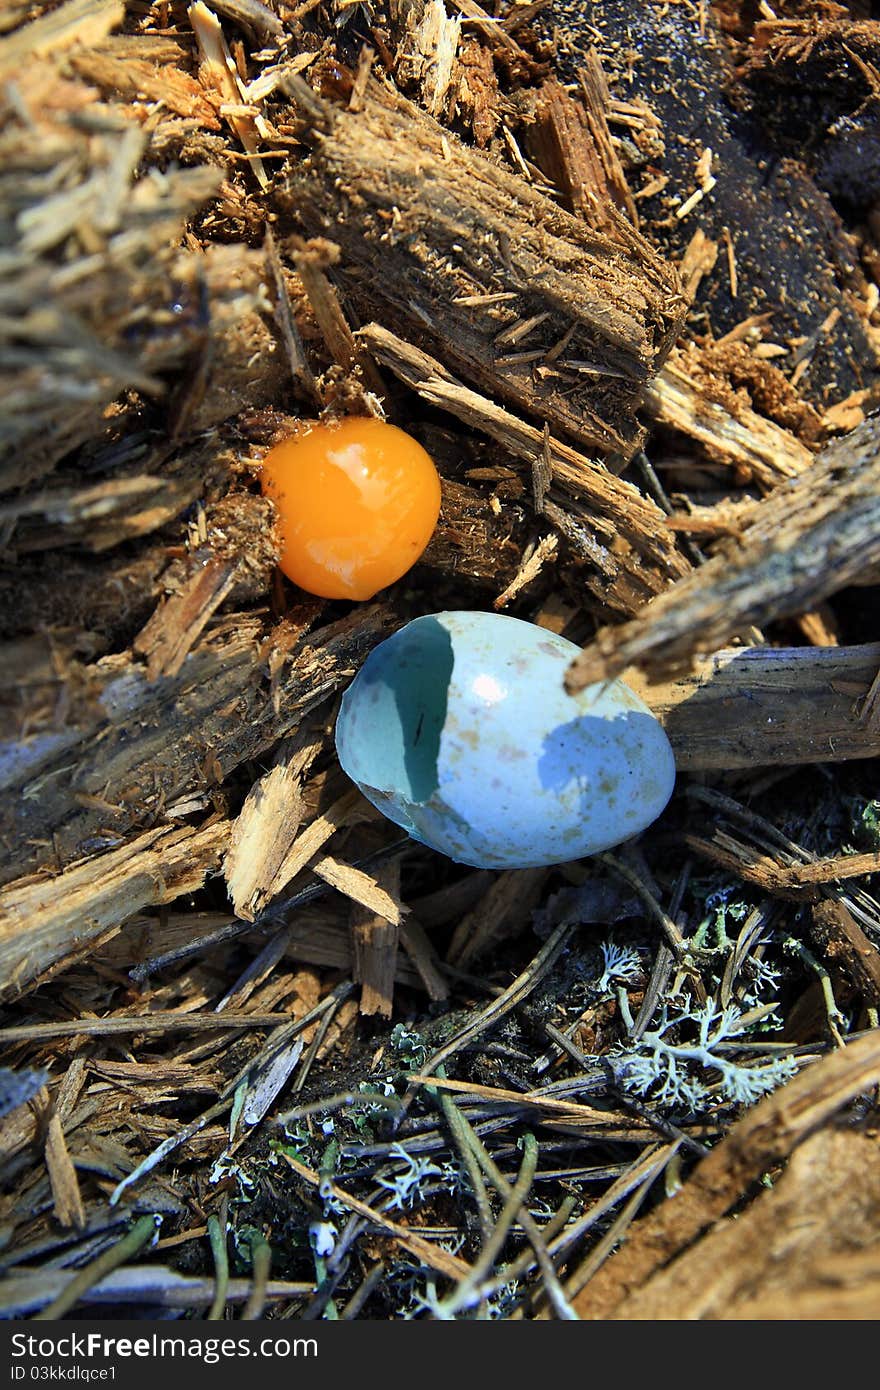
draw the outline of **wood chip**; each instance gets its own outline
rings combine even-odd
[[[403,915],[407,910],[397,895],[382,888],[373,876],[329,855],[323,855],[312,862],[311,867],[318,876],[356,903],[395,926],[399,926]]]
[[[224,872],[231,901],[238,916],[252,920],[271,898],[280,892],[296,871],[288,872],[284,867],[304,815],[303,786],[307,772],[323,746],[323,737],[307,729],[280,749],[274,765],[252,788],[234,824],[224,862]],[[329,834],[336,827],[330,822]]]
[[[351,916],[351,926],[355,980],[361,984],[360,1013],[369,1016],[378,1014],[387,1018],[391,1017],[399,935],[399,926],[359,905],[354,905]],[[375,878],[377,885],[395,899],[400,897],[400,861],[391,861],[376,871]]]
[[[512,581],[493,602],[493,607],[497,612],[504,608],[529,584],[540,574],[546,562],[555,556],[558,545],[558,536],[550,535],[541,538]]]
[[[31,21],[0,41],[0,72],[10,73],[30,59],[65,50],[74,45],[88,46],[99,42],[124,20],[125,6],[122,0],[67,0],[63,4]]]
[[[83,1228],[86,1223],[86,1215],[75,1169],[67,1148],[61,1119],[56,1112],[50,1120],[45,1145],[45,1158],[52,1191],[55,1217],[63,1227]]]

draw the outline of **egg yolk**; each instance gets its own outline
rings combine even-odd
[[[337,423],[304,425],[294,436],[273,447],[262,462],[262,491],[275,502],[281,543],[280,568],[287,577],[309,593],[328,598],[367,599],[402,576],[420,558],[436,526],[441,499],[439,475],[428,453],[403,430],[373,418],[350,418]]]

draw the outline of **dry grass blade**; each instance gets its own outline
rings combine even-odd
[[[531,963],[503,993],[479,1013],[445,1045],[430,1056],[422,1067],[423,1077],[432,1074],[463,1046],[473,1040],[519,1005],[538,984],[565,945],[574,928],[573,923],[565,922],[557,927]]]
[[[129,1265],[108,1275],[78,1296],[82,1304],[94,1309],[96,1316],[101,1316],[101,1310],[134,1303],[151,1310],[171,1310],[182,1315],[194,1308],[209,1308],[213,1295],[213,1280],[209,1278],[187,1277],[165,1266],[152,1265]],[[36,1273],[22,1273],[0,1282],[0,1299],[6,1312],[13,1317],[37,1316],[39,1310],[64,1295],[74,1276],[68,1271],[47,1271]],[[307,1296],[314,1289],[311,1283],[278,1280],[270,1282],[266,1289],[266,1296],[276,1303]],[[230,1279],[227,1289],[227,1302],[244,1303],[251,1292],[251,1281],[246,1279]]]
[[[154,1239],[159,1223],[155,1216],[147,1216],[141,1218],[110,1250],[85,1267],[69,1281],[61,1294],[43,1311],[36,1315],[36,1320],[53,1320],[60,1319],[75,1306],[81,1296],[107,1275],[138,1253],[148,1242]]]
[[[607,1126],[618,1128],[621,1116],[605,1109],[597,1109],[578,1102],[562,1100],[537,1092],[521,1092],[429,1075],[415,1075],[410,1078],[410,1084],[429,1086],[440,1091],[449,1091],[494,1102],[502,1106],[520,1108],[534,1120],[532,1112],[537,1111],[542,1118],[549,1121],[555,1119],[564,1120],[584,1126],[595,1127],[598,1132]]]
[[[231,1011],[220,1015],[213,1013],[149,1014],[101,1019],[81,1019],[59,1022],[25,1025],[0,1029],[0,1044],[29,1040],[37,1041],[81,1035],[95,1037],[140,1034],[209,1031],[248,1028],[263,1028],[287,1021],[284,1014],[245,1013]]]

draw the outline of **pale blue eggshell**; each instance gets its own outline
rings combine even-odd
[[[376,807],[417,839],[461,863],[495,869],[532,867],[574,860],[611,847],[637,834],[657,818],[672,794],[675,772],[672,749],[661,725],[640,698],[620,681],[593,686],[571,697],[563,689],[563,674],[579,648],[535,625],[499,614],[454,610],[417,618],[374,649],[344,696],[335,732],[340,765]]]

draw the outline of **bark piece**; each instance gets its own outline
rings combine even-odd
[[[604,630],[569,668],[566,687],[572,692],[615,675],[633,663],[662,674],[686,668],[695,656],[721,648],[735,633],[805,611],[848,584],[872,582],[880,571],[880,421],[873,418],[844,438],[831,442],[801,476],[774,491],[761,503],[739,542],[727,544],[705,565],[650,602],[641,615],[616,630]]]
[[[725,1319],[738,1316],[743,1305],[756,1319],[778,1316],[763,1306],[766,1300],[783,1299],[794,1312],[801,1298],[810,1300],[827,1292],[822,1270],[832,1258],[872,1256],[878,1278],[876,1234],[880,1220],[880,1167],[876,1162],[876,1140],[868,1135],[829,1128],[809,1137],[793,1155],[784,1174],[744,1212],[723,1221],[687,1251],[617,1306],[612,1315],[615,1320],[676,1320]]]
[[[59,586],[57,571],[48,568],[42,556],[23,558],[14,566],[0,570],[0,633],[4,640],[2,667],[6,667],[10,640],[44,628],[100,632],[108,644],[123,641],[146,620],[154,602],[155,585],[167,564],[167,547],[160,543],[143,545],[135,557],[124,551],[109,552],[100,564],[71,553],[65,558],[64,583]]]
[[[365,92],[363,109],[354,115],[323,105],[325,130],[313,132],[314,153],[293,171],[287,202],[290,213],[311,235],[328,236],[341,247],[343,280],[351,301],[375,315],[377,298],[383,305],[389,327],[420,337],[479,388],[507,400],[597,450],[630,454],[641,436],[633,414],[641,386],[658,367],[679,329],[684,305],[675,273],[620,216],[613,241],[590,229],[487,156],[467,148],[423,112],[374,81]],[[540,325],[512,351],[495,341],[516,323],[534,321]],[[547,352],[574,324],[566,366],[543,362]]]
[[[752,1321],[765,1320],[812,1322],[822,1320],[833,1321],[876,1320],[876,1310],[880,1302],[880,1250],[875,1247],[856,1253],[845,1253],[818,1259],[811,1265],[811,1280],[809,1285],[789,1291],[777,1288],[762,1292],[757,1300],[737,1302],[725,1315],[729,1319]]]
[[[184,220],[220,186],[219,172],[205,167],[138,174],[145,139],[139,126],[108,111],[100,130],[88,131],[63,118],[44,97],[59,81],[51,62],[30,62],[15,79],[21,106],[9,108],[0,139],[0,209],[13,231],[6,252],[17,272],[8,278],[0,345],[3,355],[0,443],[0,489],[14,488],[46,474],[66,452],[102,429],[105,407],[124,390],[134,388],[155,396],[164,389],[158,373],[180,363],[203,331],[192,295],[194,257],[175,248]],[[29,125],[22,111],[34,112]]]
[[[861,995],[866,1005],[876,1007],[880,1004],[880,953],[861,929],[844,904],[834,900],[824,899],[811,908],[811,935],[814,942],[825,955],[836,963]]]
[[[34,62],[16,78],[21,103],[10,108],[0,139],[0,212],[14,230],[7,252],[16,268],[5,284],[6,303],[0,338],[4,367],[0,389],[0,490],[17,488],[44,477],[67,452],[107,430],[106,409],[123,391],[134,389],[154,398],[167,390],[164,374],[185,366],[189,393],[196,379],[211,377],[212,391],[189,404],[191,428],[203,429],[248,404],[256,405],[276,396],[283,372],[271,334],[258,313],[263,298],[260,257],[242,246],[213,246],[205,255],[178,249],[184,221],[219,190],[221,172],[205,166],[140,172],[147,137],[125,108],[106,108],[99,130],[87,130],[61,113],[73,100],[55,91],[60,80],[50,62]],[[95,90],[78,84],[79,104],[94,102]],[[29,125],[22,111],[33,112]]]
[[[41,730],[0,749],[8,758],[6,782],[10,792],[0,816],[7,840],[0,856],[0,879],[6,880],[47,862],[56,868],[77,855],[118,843],[132,830],[182,799],[196,798],[210,805],[210,792],[235,767],[293,733],[304,715],[353,674],[358,662],[387,626],[388,611],[374,605],[362,607],[339,622],[294,640],[294,651],[284,650],[281,625],[264,647],[264,627],[260,618],[238,619],[203,640],[191,652],[177,675],[151,681],[140,663],[124,655],[111,657],[84,673],[85,694],[57,708]],[[266,689],[266,666],[276,657],[274,682]]]
[[[455,71],[455,82],[450,103],[459,119],[469,125],[478,149],[485,149],[496,135],[501,122],[504,103],[491,51],[475,37],[469,37],[460,42]]]
[[[852,648],[730,648],[697,660],[689,671],[665,680],[634,667],[622,671],[622,679],[643,698],[662,723],[675,752],[678,770],[710,770],[832,762],[880,756],[880,721],[863,718],[863,705],[880,668],[880,642]]]
[[[405,30],[398,53],[395,74],[398,85],[404,90],[414,83],[420,90],[423,105],[431,116],[440,119],[450,114],[455,101],[450,99],[450,89],[453,85],[462,26],[461,18],[448,15],[442,0],[413,0],[409,3],[391,6],[393,17],[398,9],[403,12]]]

